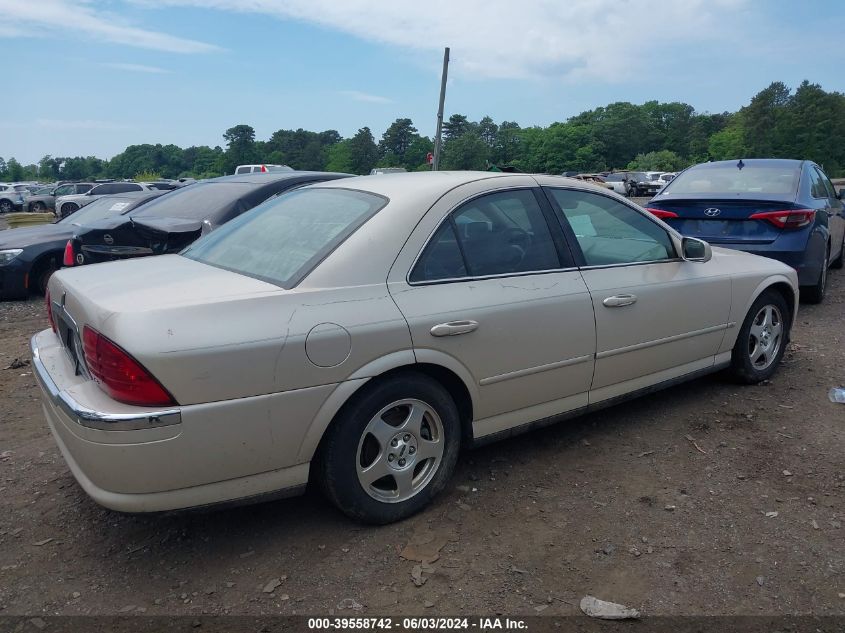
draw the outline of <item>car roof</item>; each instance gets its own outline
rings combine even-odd
[[[260,172],[231,175],[205,180],[206,183],[224,182],[256,184],[269,183],[283,180],[299,178],[316,175],[323,176],[321,175],[330,174],[340,176],[345,176],[349,175],[336,172],[298,171],[287,171],[283,172]]]
[[[690,169],[702,169],[715,168],[729,166],[737,166],[740,159],[746,167],[758,166],[785,167],[792,167],[796,168],[802,165],[806,161],[795,159],[767,158],[760,159],[760,158],[739,159],[707,162],[692,166]]]
[[[397,195],[401,195],[406,199],[410,196],[440,195],[451,189],[467,183],[488,179],[523,180],[526,174],[514,174],[498,172],[470,171],[438,171],[436,172],[409,172],[392,174],[390,178],[380,178],[369,175],[317,183],[310,187],[333,187],[358,190],[377,194],[390,198]]]

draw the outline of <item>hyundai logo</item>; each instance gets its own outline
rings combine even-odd
[[[110,234],[105,234],[103,237],[104,242],[108,245],[111,245],[115,242]]]
[[[705,209],[704,214],[709,217],[714,217],[720,215],[721,211],[719,208],[709,208]]]

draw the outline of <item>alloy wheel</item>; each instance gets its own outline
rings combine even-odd
[[[758,312],[753,321],[749,332],[748,347],[749,358],[752,366],[759,371],[767,369],[777,357],[783,341],[783,317],[778,307],[773,305],[765,305]]]
[[[415,399],[404,399],[391,403],[379,411],[368,423],[362,434],[356,454],[356,468],[359,482],[368,495],[381,502],[398,503],[413,497],[424,489],[435,475],[443,458],[445,443],[443,424],[437,412],[425,402]]]

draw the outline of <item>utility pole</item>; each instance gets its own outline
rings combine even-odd
[[[439,170],[442,145],[442,128],[444,109],[445,95],[447,80],[450,48],[446,47],[444,53],[443,66],[439,102],[439,106],[437,116],[437,121],[432,169],[434,171]]]

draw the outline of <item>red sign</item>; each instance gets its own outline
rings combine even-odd
[[[427,153],[426,160],[428,164],[432,164],[433,162],[433,154],[434,153],[431,152]]]

